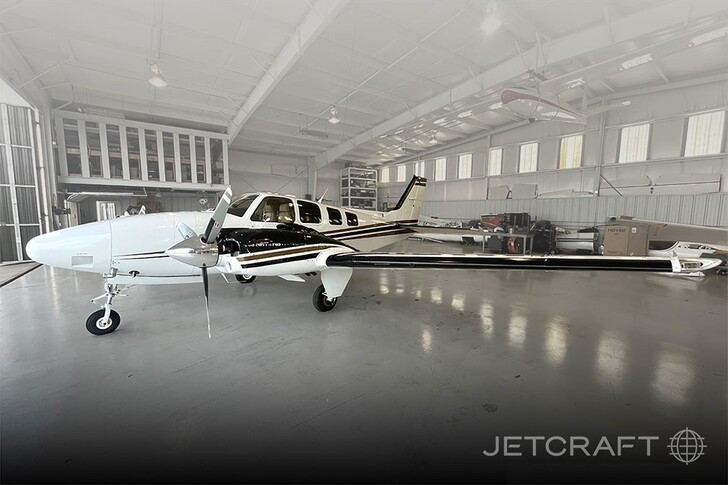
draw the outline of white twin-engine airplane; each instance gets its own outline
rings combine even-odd
[[[125,217],[76,226],[36,237],[27,244],[27,254],[35,261],[57,267],[101,274],[105,282],[105,293],[92,301],[106,298],[101,310],[91,313],[86,322],[86,329],[97,336],[113,332],[120,323],[120,315],[111,308],[114,297],[121,293],[120,287],[150,284],[171,284],[203,282],[206,306],[209,300],[208,273],[220,273],[227,278],[233,276],[242,283],[250,283],[257,276],[277,276],[290,281],[304,281],[299,275],[320,272],[322,283],[313,294],[313,305],[321,313],[332,310],[345,289],[355,268],[448,269],[517,269],[616,270],[664,272],[694,272],[707,270],[720,264],[719,260],[629,257],[452,255],[442,254],[411,254],[371,252],[411,236],[423,202],[426,179],[414,176],[394,210],[386,213],[334,207],[289,196],[268,193],[246,194],[232,199],[228,188],[212,214],[204,212],[158,213]],[[209,332],[209,304],[207,314]]]

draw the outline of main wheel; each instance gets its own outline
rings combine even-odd
[[[238,282],[245,284],[253,282],[256,278],[256,277],[257,276],[253,275],[241,274],[243,275],[237,275],[235,276]]]
[[[313,304],[316,309],[320,312],[327,312],[333,309],[337,302],[338,298],[334,298],[330,299],[326,296],[324,286],[320,285],[316,290],[313,295]]]
[[[88,318],[86,322],[86,329],[91,333],[95,335],[102,335],[110,333],[117,329],[121,321],[120,315],[116,311],[111,310],[109,318],[109,321],[105,322],[103,318],[105,311],[102,309],[92,313]]]

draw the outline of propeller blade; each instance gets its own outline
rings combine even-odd
[[[197,235],[193,229],[183,222],[179,221],[176,227],[178,229],[177,230],[183,238],[184,239],[188,239]]]
[[[209,312],[209,289],[207,267],[202,265],[202,272],[204,293],[205,299],[207,319],[208,338],[211,339],[210,315]]]
[[[225,191],[214,211],[212,216],[206,228],[203,238],[203,242],[213,242],[218,236],[223,223],[231,200],[232,194],[231,188],[229,186]]]

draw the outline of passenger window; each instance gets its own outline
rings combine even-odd
[[[251,221],[289,223],[294,221],[295,216],[293,204],[290,199],[279,197],[266,197],[251,216]]]
[[[350,226],[358,226],[358,219],[357,215],[349,212],[345,212],[347,220],[347,224]]]
[[[313,203],[299,200],[298,203],[300,219],[300,223],[317,224],[321,223],[322,219],[321,211],[318,205]]]
[[[330,224],[335,225],[342,225],[342,218],[341,213],[339,210],[332,208],[328,208],[327,206],[327,212]]]

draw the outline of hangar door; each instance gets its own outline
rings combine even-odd
[[[33,131],[33,111],[29,108],[0,104],[1,118],[0,141],[0,262],[15,261],[28,259],[24,249],[27,242],[41,232],[38,187],[35,166],[35,153]]]

